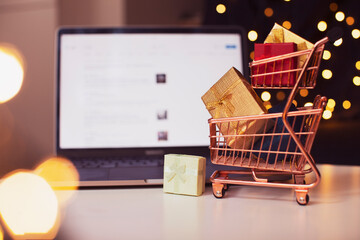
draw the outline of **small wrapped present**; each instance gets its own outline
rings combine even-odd
[[[223,118],[254,115],[265,114],[267,111],[262,102],[248,82],[238,70],[233,67],[212,86],[202,97],[202,99],[207,109],[213,118]],[[270,124],[266,124],[266,120],[252,120],[244,121],[246,120],[238,122],[231,122],[217,125],[225,140],[228,146],[238,149],[249,149],[252,144],[253,137],[246,137],[244,140],[245,134],[252,134],[262,132],[265,126],[271,127]],[[244,137],[238,136],[240,135],[244,135]]]
[[[297,58],[291,57],[293,58],[288,58],[274,61],[270,61],[267,63],[261,64],[253,67],[252,74],[257,74],[272,73],[272,74],[253,77],[252,82],[254,86],[262,85],[269,86],[295,86],[296,73],[292,71],[286,72],[297,67]],[[296,51],[296,43],[265,43],[263,44],[255,44],[254,51],[254,59],[255,61],[294,52]]]
[[[297,51],[305,50],[308,49],[313,48],[314,45],[310,42],[306,40],[285,28],[280,25],[276,23],[275,23],[272,29],[265,40],[264,43],[287,43],[292,42],[296,44],[297,46]],[[307,56],[303,55],[298,58],[297,64],[298,68],[301,68],[306,60],[306,57]]]
[[[188,195],[201,196],[205,189],[206,159],[204,157],[198,156],[189,155],[173,154],[168,154],[164,156],[164,172],[163,191],[167,193],[171,193]]]

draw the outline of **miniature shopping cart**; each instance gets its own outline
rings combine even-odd
[[[326,97],[316,96],[312,106],[296,108],[292,105],[293,100],[299,89],[311,89],[315,87],[317,75],[325,44],[329,41],[328,36],[318,42],[310,49],[282,55],[251,62],[250,65],[252,85],[254,88],[291,89],[288,98],[281,111],[265,114],[251,116],[209,119],[210,135],[210,151],[212,164],[240,167],[242,170],[217,170],[210,177],[212,184],[214,197],[220,198],[224,196],[229,184],[248,185],[289,188],[295,189],[296,201],[301,205],[306,205],[309,201],[308,191],[320,182],[320,173],[310,153],[315,136],[327,101]],[[284,62],[294,58],[297,60],[302,59],[304,65],[283,69]],[[280,78],[295,78],[294,85],[272,81]],[[315,179],[310,183],[305,183],[305,175],[315,173]],[[238,174],[249,174],[253,176],[241,180]],[[274,181],[274,176],[282,176],[287,181]],[[260,131],[242,131],[257,125],[254,129],[263,129]],[[234,131],[220,131],[220,129],[237,129]],[[273,66],[280,63],[280,67]]]

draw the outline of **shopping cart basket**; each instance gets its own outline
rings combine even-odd
[[[256,61],[250,63],[252,86],[255,88],[292,89],[281,112],[271,113],[251,116],[209,119],[210,135],[210,152],[212,164],[240,167],[242,170],[217,170],[210,177],[212,184],[214,197],[220,198],[224,196],[229,184],[250,185],[289,188],[295,189],[296,201],[301,205],[306,205],[309,201],[308,191],[320,182],[320,173],[310,153],[313,142],[327,101],[326,97],[317,96],[314,100],[313,105],[309,107],[293,108],[292,103],[296,94],[300,88],[315,88],[316,79],[325,43],[329,41],[328,36],[318,42],[310,49]],[[284,62],[296,57],[298,65],[290,69],[283,69]],[[293,181],[271,181],[271,176],[286,175],[293,177]],[[272,80],[278,78],[295,78],[293,85],[279,83]],[[305,174],[315,173],[315,179],[310,183],[305,183]],[[235,176],[240,174],[249,174],[253,177],[249,180],[242,180]],[[255,125],[259,125],[254,129],[264,129],[259,132],[250,131],[243,133],[244,127],[248,129]],[[228,132],[220,131],[220,129],[228,129]],[[275,64],[281,65],[275,68]],[[243,134],[235,134],[240,131]]]

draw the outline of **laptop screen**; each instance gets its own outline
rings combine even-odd
[[[179,147],[209,146],[209,129],[207,120],[211,117],[200,98],[221,76],[233,66],[244,73],[242,36],[238,30],[231,30],[192,31],[187,29],[172,31],[168,29],[158,29],[154,32],[136,29],[98,29],[64,29],[59,31],[58,58],[58,149],[97,149]]]

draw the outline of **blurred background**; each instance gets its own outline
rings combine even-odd
[[[296,100],[299,107],[312,101],[316,94],[324,95],[331,99],[327,114],[322,121],[312,151],[315,161],[319,163],[345,164],[359,165],[357,150],[357,140],[360,136],[360,125],[359,121],[360,111],[359,91],[360,87],[360,59],[359,51],[360,25],[358,1],[351,0],[236,0],[69,0],[0,0],[0,43],[10,43],[20,52],[24,59],[25,77],[20,93],[10,101],[0,105],[0,177],[11,170],[21,168],[31,168],[55,153],[55,42],[56,30],[62,26],[113,26],[146,25],[169,26],[238,25],[243,27],[248,34],[249,63],[253,54],[253,44],[263,42],[275,22],[287,28],[314,43],[325,36],[329,30],[336,26],[343,28],[343,36],[341,41],[327,45],[319,73],[317,87],[313,90],[300,92]],[[277,102],[282,96],[270,91],[271,101]]]

